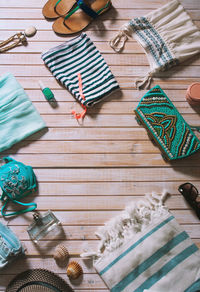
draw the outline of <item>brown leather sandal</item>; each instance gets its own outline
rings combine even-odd
[[[53,30],[57,33],[66,35],[75,33],[79,32],[89,25],[93,19],[97,18],[99,15],[107,11],[111,6],[112,5],[110,0],[96,0],[92,3],[91,4],[87,4],[82,0],[77,0],[75,8],[68,12],[65,17],[61,17],[56,20],[53,25]]]
[[[66,14],[73,6],[76,2],[75,0],[49,0],[44,6],[42,12],[44,16],[45,17],[50,19],[54,19],[59,17],[62,16],[66,15]]]

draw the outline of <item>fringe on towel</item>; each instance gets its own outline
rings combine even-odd
[[[131,35],[133,31],[132,30],[129,24],[124,24],[118,33],[109,43],[111,47],[114,51],[118,52],[118,53],[122,51],[126,42]]]
[[[95,233],[100,240],[97,252],[89,251],[82,253],[80,257],[90,257],[97,258],[101,257],[103,253],[107,252],[111,252],[116,249],[123,244],[125,240],[143,230],[147,226],[155,219],[159,217],[168,213],[168,209],[163,204],[166,197],[168,193],[164,190],[160,195],[153,193],[146,196],[146,200],[141,200],[137,202],[132,202],[124,211],[120,213],[120,215],[115,217],[109,221]]]

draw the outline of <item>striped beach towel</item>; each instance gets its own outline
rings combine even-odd
[[[94,44],[85,33],[81,33],[80,35],[50,50],[42,55],[43,61],[50,70],[55,78],[63,84],[74,96],[82,104],[87,107],[89,107],[100,101],[105,97],[112,93],[115,90],[120,88],[104,59]]]
[[[146,202],[139,202],[130,206],[119,216],[110,221],[101,228],[97,234],[101,241],[94,265],[97,271],[109,288],[111,292],[141,292],[145,291],[160,292],[191,292],[200,291],[200,253],[198,247],[192,242],[187,233],[183,230],[174,217],[162,203],[164,196],[153,195],[149,196]],[[82,254],[83,257],[88,254]]]

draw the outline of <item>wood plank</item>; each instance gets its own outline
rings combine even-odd
[[[124,98],[119,91],[118,93],[118,98],[116,93],[116,95],[112,97],[111,96],[104,100],[104,102],[97,103],[93,108],[88,108],[86,117],[83,123],[86,126],[96,126],[105,124],[107,127],[110,121],[110,127],[114,127],[112,119],[116,119],[115,127],[120,126],[120,119],[122,119],[121,123],[121,127],[123,127],[124,123],[130,127],[134,126],[138,126],[137,122],[135,119],[134,110],[137,106],[139,102],[123,102],[119,100]],[[70,102],[62,102],[56,103],[56,107],[51,106],[46,102],[41,103],[35,102],[34,104],[37,109],[51,125],[55,123],[55,126],[72,126],[77,126],[77,122],[71,114],[71,110],[81,111],[81,107],[79,103],[74,103],[72,97],[70,97]],[[191,107],[186,100],[182,102],[173,102],[174,105],[189,123],[196,125],[200,111],[200,106]],[[56,122],[55,119],[52,115],[56,115],[57,113],[58,119]],[[122,115],[117,117],[112,115]],[[58,115],[62,115],[59,119]],[[115,101],[112,103],[110,102]]]
[[[114,31],[118,31],[123,24],[124,26],[125,21],[123,20],[119,20],[115,22],[111,19],[106,18],[102,23],[101,20],[94,20],[89,26],[87,30],[90,31],[103,31],[107,30]],[[19,19],[17,22],[13,19],[9,19],[9,21],[6,21],[6,30],[11,30],[14,26],[16,30],[23,30],[27,27],[32,26],[30,25],[37,27],[38,23],[38,19],[27,19],[29,20]],[[52,29],[52,22],[49,22],[44,19],[40,19],[40,30],[45,30],[47,31]],[[0,20],[0,30],[4,30],[5,28],[5,20]],[[200,26],[200,22],[199,20],[195,20],[194,22],[199,29]],[[128,8],[127,6],[124,7]],[[128,1],[130,0],[125,0]]]
[[[167,90],[165,89],[172,90],[174,89],[179,90],[186,90],[191,83],[195,82],[199,82],[199,78],[192,78],[186,77],[188,78],[180,78],[166,79],[162,79],[154,78],[153,83],[152,81],[151,87],[152,87],[158,84],[162,87],[163,90]],[[20,83],[25,89],[37,89],[39,88],[38,83],[39,78],[44,84],[48,84],[48,86],[52,89],[60,89],[61,85],[56,81],[54,77],[39,77],[41,78],[35,77],[17,77],[17,79]],[[133,77],[118,77],[117,80],[121,89],[131,89],[131,90],[135,89],[135,78]],[[136,91],[139,93],[140,95],[140,91]]]
[[[140,141],[136,142],[132,141],[82,141],[80,145],[80,143],[75,143],[72,141],[48,141],[48,149],[46,146],[46,141],[38,141],[40,140],[30,143],[27,141],[23,141],[15,145],[10,149],[4,152],[3,154],[6,155],[18,153],[19,154],[34,154],[45,153],[54,154],[80,153],[78,154],[85,153],[96,153],[100,154],[107,153],[133,153],[131,154],[138,153],[160,153],[159,149],[152,144],[151,141]]]
[[[16,77],[24,77],[22,76],[31,77],[37,76],[40,77],[51,77],[52,75],[50,71],[44,66],[31,66],[31,71],[29,65],[20,66],[18,65],[7,65],[7,69],[13,73]],[[194,78],[198,77],[198,72],[197,70],[199,66],[195,67],[191,66],[178,66],[175,68],[171,68],[169,71],[165,72],[160,72],[159,75],[162,78],[166,78],[170,77],[170,75],[174,77],[175,78],[182,78],[187,77]],[[147,66],[133,66],[135,67],[128,66],[124,67],[123,73],[122,74],[121,66],[110,66],[111,70],[113,74],[117,77],[130,77],[145,76],[150,68]],[[0,75],[4,74],[4,66],[0,66]]]
[[[94,181],[98,182],[103,181],[130,181],[158,181],[158,173],[159,175],[159,181],[198,181],[200,176],[200,171],[199,167],[186,167],[183,169],[182,167],[164,168],[151,168],[150,172],[148,168],[140,168],[137,167],[133,168],[111,168],[87,169],[86,172],[84,168],[80,168],[77,173],[77,169],[73,169],[67,168],[61,169],[57,168],[53,169],[35,169],[36,174],[39,180],[44,182],[51,181],[61,182],[65,181],[72,182],[83,182],[88,181],[92,182]]]
[[[61,41],[58,42],[43,42],[41,47],[40,42],[28,42],[27,46],[20,45],[14,48],[10,51],[5,54],[5,56],[9,56],[12,53],[21,53],[19,54],[24,53],[27,59],[26,54],[33,54],[37,55],[35,56],[39,61],[41,58],[40,54],[46,52],[50,49],[55,47],[61,44]],[[137,42],[131,41],[126,43],[126,54],[130,54],[134,52],[136,54],[140,54],[144,53],[141,47]],[[103,42],[96,42],[95,44],[98,49],[101,53],[106,53],[110,54],[114,52],[113,51],[109,45],[107,44],[106,40]],[[4,55],[1,55],[1,59],[3,59]],[[12,33],[10,34],[9,35],[11,36],[14,34]],[[6,39],[6,37],[3,39],[2,40]],[[8,38],[8,34],[7,34],[7,38]],[[117,53],[116,56],[117,58]]]
[[[101,110],[100,109],[98,116],[94,114],[89,115],[89,110],[87,116],[84,121],[83,125],[86,127],[94,127],[96,128],[101,127],[114,128],[119,127],[117,128],[130,127],[135,127],[139,126],[137,122],[133,113],[131,115],[127,113],[123,113],[123,115],[120,114],[122,113],[111,115],[105,115],[101,114]],[[60,127],[77,127],[77,122],[73,120],[75,119],[70,118],[70,116],[66,111],[65,115],[58,115],[57,114],[56,119],[54,115],[42,115],[49,128]],[[194,112],[194,111],[194,110],[180,107],[177,106],[177,108],[182,115],[185,120],[192,126],[197,126],[198,124],[197,123],[199,115],[191,113],[193,114],[183,113],[187,111],[189,111]],[[195,109],[195,110],[195,112],[200,113],[200,107]]]
[[[34,194],[23,199],[23,202],[27,203],[33,200],[38,206],[38,210],[44,210],[65,211],[70,211],[74,210],[79,211],[92,210],[90,211],[101,210],[121,210],[123,205],[127,205],[132,202],[136,202],[143,198],[140,196],[125,196],[127,195],[121,196],[116,195],[112,196],[91,196],[93,195],[87,196],[64,196],[52,193],[49,193],[49,201],[46,196],[42,196],[41,192],[39,195],[34,195]],[[190,208],[186,201],[184,200],[182,196],[177,194],[176,196],[169,196],[168,201],[167,199],[166,205],[171,209],[186,209]],[[17,210],[21,208],[13,204],[13,209],[11,205],[9,210]]]
[[[113,153],[122,153],[124,154],[129,153],[133,154],[140,153],[160,153],[160,150],[150,141],[136,141],[138,142],[132,141],[82,141],[80,145],[80,143],[75,143],[72,141],[48,141],[48,150],[46,146],[46,141],[35,141],[31,143],[28,141],[23,141],[15,145],[10,149],[3,152],[3,155],[8,155],[17,153],[20,154],[37,154],[41,153],[58,154],[76,153],[81,154],[86,153],[90,154],[92,153],[99,154],[108,153],[106,154]]]
[[[49,29],[48,34],[46,30],[37,30],[37,32],[34,36],[34,37],[28,39],[28,44],[43,42],[45,47],[45,42],[51,43],[51,46],[47,47],[47,49],[48,49],[56,45],[56,43],[59,43],[67,41],[69,37],[67,37],[64,35],[58,35],[53,32],[55,31],[50,30]],[[95,45],[97,41],[99,46],[101,43],[108,42],[113,36],[113,31],[104,31],[104,34],[102,39],[102,34],[97,34],[97,32],[95,31],[87,31],[87,35],[95,42]],[[15,33],[16,33],[16,29],[14,28],[12,29],[7,29],[6,31],[2,30],[0,30],[1,31],[0,40],[4,40]],[[10,50],[5,54],[8,54],[13,53],[14,50]],[[132,39],[130,39],[129,42],[136,42]],[[41,47],[39,51],[43,50]],[[36,48],[38,47],[36,44]]]
[[[127,115],[114,115],[110,116],[104,115],[100,115],[101,111],[100,109],[99,111],[99,115],[94,114],[90,115],[89,112],[92,112],[88,110],[88,114],[84,120],[83,125],[85,127],[107,127],[112,128],[118,127],[122,128],[127,126],[128,123],[129,127],[138,126],[137,122],[135,119],[134,115],[129,116]],[[75,109],[76,112],[81,112],[81,110],[80,106],[71,106],[71,110],[69,111],[66,110],[64,115],[42,115],[42,116],[48,127],[78,127],[77,121],[74,118],[71,113],[72,109]],[[193,115],[190,119],[188,118],[187,120],[193,121],[193,125],[196,121],[195,118],[196,114],[193,118]],[[62,110],[66,109],[66,105]],[[96,109],[96,114],[98,110],[99,109]],[[38,109],[38,106],[35,107]],[[41,112],[40,109],[39,112]]]
[[[143,196],[145,193],[153,191],[158,193],[162,193],[164,189],[168,191],[170,195],[177,196],[178,192],[178,188],[182,183],[182,181],[174,181],[176,182],[170,181],[162,182],[158,181],[152,182],[148,182],[142,181],[144,182],[131,181],[133,182],[72,182],[74,183],[66,182],[61,183],[57,182],[40,182],[39,189],[40,195],[45,196],[52,196],[56,195],[69,196],[101,196],[99,197],[106,196],[104,197],[111,196]],[[195,181],[195,185],[199,190],[200,184],[199,180]]]
[[[111,99],[111,101],[114,102],[122,101],[125,102],[129,102],[133,103],[134,102],[138,103],[140,99],[147,91],[148,90],[139,91],[135,89],[128,90],[124,89],[124,91],[122,88],[120,96],[118,92],[114,92],[111,97],[111,98],[106,99],[105,102],[108,100],[109,103]],[[179,90],[173,89],[165,89],[165,92],[172,102],[177,102],[177,106],[178,106],[178,102],[181,102],[185,105],[186,109],[190,107],[185,98],[186,93],[186,89],[177,89]],[[58,102],[71,102],[72,98],[71,94],[65,89],[61,88],[57,89],[53,89],[55,97]],[[26,89],[26,91],[28,95],[32,101],[41,102],[45,102],[46,104],[46,101],[43,94],[39,88],[39,84],[37,88],[38,89]],[[100,106],[100,104],[96,104],[94,108],[96,108],[96,106]],[[104,103],[103,101],[102,106]],[[47,84],[49,87],[48,83]]]
[[[116,0],[114,4],[115,8],[125,8],[123,7],[129,8],[133,8],[133,4],[134,5],[134,9],[145,9],[149,8],[151,9],[155,9],[169,2],[169,0],[148,0],[150,1],[142,0],[138,2],[139,1],[134,1],[134,4],[128,0],[124,0],[122,4],[121,0]],[[24,4],[18,0],[9,0],[9,2],[5,0],[1,0],[0,7],[10,7],[23,8],[27,7],[36,8],[42,8],[46,2],[46,0],[40,0],[40,2],[36,2],[35,0],[29,0],[29,1],[24,3]],[[188,0],[181,0],[182,6],[183,4],[185,8],[190,9],[188,8],[195,9],[200,9],[200,7],[199,0],[192,0],[194,1]]]
[[[23,5],[22,4],[19,0],[9,0],[9,2],[5,0],[2,0],[0,6],[1,7],[10,7],[23,8],[27,7],[36,8],[42,8],[46,2],[46,0],[42,0],[39,2],[34,1],[36,0],[30,0]],[[164,2],[161,0],[153,0],[147,2],[150,6],[150,8],[155,7],[156,9],[158,4],[162,5],[162,3],[167,3],[167,0],[164,0]],[[135,8],[139,7],[143,8],[147,7],[146,1],[144,0],[137,3],[137,2],[133,4],[135,4]],[[115,2],[115,7],[117,8],[121,8],[117,6],[116,6],[121,4],[119,0],[116,0]],[[132,8],[132,6],[128,5],[130,7],[127,7],[127,5],[124,5],[123,7]],[[187,0],[183,0],[185,1]]]
[[[0,55],[0,59],[1,65],[20,65],[26,63],[24,64],[31,65],[44,65],[44,63],[40,56],[40,52],[38,52],[30,56],[30,53],[25,53],[27,54],[21,53],[16,54],[12,53],[7,53],[2,56],[3,55]],[[120,54],[116,56],[115,54],[107,53],[101,53],[108,64],[109,65],[125,65],[129,66],[136,65],[148,65],[148,63],[147,59],[144,54],[130,55],[132,54]],[[40,50],[44,43],[36,43],[38,47],[37,50]],[[199,65],[200,61],[199,60],[195,60],[192,64],[193,65]]]
[[[3,55],[0,55],[0,61],[1,65],[20,65],[24,64],[29,65],[44,65],[44,63],[42,59],[41,58],[41,48],[46,45],[44,42],[38,42],[35,44],[33,44],[34,47],[36,47],[37,53],[31,54],[32,53],[26,51],[27,47],[24,47],[24,52],[23,52],[16,54],[11,51]],[[102,55],[109,66],[113,65],[124,66],[149,66],[149,64],[145,54],[140,52],[140,48],[139,50],[138,48],[134,54],[129,54],[125,53],[121,54],[113,54],[109,49],[109,52],[102,53]],[[183,63],[184,66],[188,65],[195,66],[199,66],[200,64],[200,59],[198,55],[194,58],[192,58],[188,60],[189,61]],[[104,50],[104,51],[108,51],[108,49],[105,45]],[[32,49],[33,49],[32,44],[27,48]],[[52,42],[51,45],[52,47]],[[21,49],[23,48],[22,46]]]
[[[83,127],[96,128],[103,128],[101,127],[110,128],[125,128],[139,127],[139,126],[136,120],[135,115],[131,114],[133,115],[122,113],[126,115],[122,115],[115,113],[115,115],[102,115],[100,109],[98,117],[94,113],[91,115],[87,115],[82,124]],[[48,128],[58,128],[69,127],[78,128],[79,126],[74,118],[71,114],[71,111],[66,111],[64,115],[49,115],[43,114],[41,115],[44,120],[46,123]],[[198,114],[193,115],[183,114],[183,116],[187,122],[191,125],[197,125]],[[77,112],[81,111],[79,106],[79,108]],[[78,106],[74,106],[74,108],[78,108]],[[181,113],[182,111],[182,107],[181,110],[178,108]],[[38,108],[37,105],[36,108]],[[200,113],[200,108],[199,111]]]
[[[103,225],[98,225],[100,226],[63,226],[63,233],[58,235],[56,239],[63,241],[67,248],[70,244],[71,246],[71,241],[78,240],[97,240],[97,235],[96,237],[95,232]],[[191,238],[200,238],[200,224],[193,225],[189,224],[181,224],[182,228],[189,234]],[[21,241],[27,241],[31,240],[26,230],[28,223],[27,226],[15,226],[9,225],[11,229],[15,231],[16,235],[17,234]],[[94,272],[94,270],[91,266],[87,267],[87,264],[85,268],[86,268],[85,272],[90,273]],[[40,259],[34,258],[33,259],[33,264],[35,263],[39,264]],[[56,264],[57,269],[51,269],[57,272],[59,272],[62,270],[60,266],[58,268]],[[52,239],[52,237],[47,235],[46,240],[48,240]],[[0,273],[0,274],[5,272],[6,273],[3,269]],[[27,260],[29,260],[31,267],[31,260],[27,258]],[[11,271],[10,267],[8,273],[11,272]],[[48,257],[45,261],[49,261]],[[55,264],[54,260],[51,264]],[[75,260],[79,260],[78,258]],[[36,269],[37,267],[34,266]]]
[[[102,225],[106,222],[111,219],[115,216],[119,215],[121,211],[108,210],[98,211],[99,210],[91,211],[78,211],[72,210],[74,211],[54,211],[55,216],[62,222],[62,226],[83,226],[87,225],[92,226],[97,226]],[[189,209],[185,210],[172,210],[171,211],[181,225],[186,224],[199,224],[199,220],[193,211]],[[27,213],[23,216],[14,217],[7,219],[7,221],[9,226],[12,226],[13,231],[15,230],[15,226],[26,226],[32,222],[32,214]],[[124,210],[126,204],[122,205],[122,210]]]
[[[150,141],[148,135],[146,131],[143,127],[128,128],[120,128],[120,132],[118,128],[91,128],[81,127],[73,128],[46,128],[28,137],[25,141],[34,141],[39,139],[45,141],[53,141],[51,140],[60,141],[79,141],[83,140],[86,141],[90,140],[95,141],[97,140],[102,141],[106,140],[113,141],[111,140],[120,141],[131,141],[135,140],[136,141],[146,140]]]
[[[25,164],[29,164],[33,167],[40,168],[47,168],[60,167],[69,168],[71,167],[76,168],[82,167],[86,168],[117,167],[153,167],[165,167],[174,166],[179,167],[183,166],[188,167],[198,167],[200,163],[200,153],[193,154],[190,158],[180,159],[173,162],[166,162],[162,157],[160,153],[156,154],[142,154],[138,153],[137,155],[133,154],[111,154],[113,153],[105,154],[79,154],[55,154],[49,160],[49,154],[43,154],[21,155],[14,155],[15,159]]]
[[[22,7],[20,10],[19,8],[16,15],[16,8],[9,8],[5,7],[0,10],[0,19],[36,19],[40,20],[45,18],[44,17],[42,13],[42,9],[38,8],[33,8],[31,9]],[[127,20],[132,19],[136,17],[141,17],[152,11],[151,9],[144,9],[146,8],[141,9],[129,8],[131,9],[121,8],[116,9],[112,9],[106,14],[101,16],[101,19],[114,19],[115,21],[119,19],[122,20]],[[199,15],[198,10],[187,9],[188,14],[189,13],[193,20],[199,20]]]
[[[108,128],[125,128],[139,127],[139,126],[135,118],[135,115],[129,115],[125,113],[125,115],[116,114],[114,115],[102,115],[100,110],[98,117],[94,114],[90,115],[88,114],[84,120],[84,121],[81,126],[92,128],[103,128],[101,127]],[[58,128],[69,127],[78,128],[79,126],[74,118],[71,114],[71,113],[66,111],[65,115],[47,115],[45,114],[41,115],[44,120],[46,123],[48,128],[55,128],[60,127]],[[182,115],[185,119],[190,125],[197,126],[198,115],[196,114],[192,115],[188,114],[184,114]],[[181,110],[178,108],[181,113],[182,111],[182,107]],[[77,112],[81,111],[79,109]]]
[[[35,42],[49,42],[50,46],[46,49],[48,49],[56,45],[56,43],[66,42],[69,38],[68,36],[60,35],[55,34],[53,30],[45,31],[41,30],[37,30],[37,32],[34,36],[34,37],[28,39],[28,43],[31,44]],[[104,31],[103,38],[101,33],[97,33],[96,31],[86,31],[87,34],[95,43],[98,42],[98,47],[103,42],[109,41],[113,36],[113,31]],[[16,31],[15,27],[14,29],[1,30],[0,39],[3,40],[7,39],[9,35],[10,36],[13,35]],[[10,51],[9,50],[6,54],[12,53],[14,50]],[[129,42],[134,42],[134,40],[130,39]],[[42,49],[43,51],[43,47],[39,49],[41,50]],[[43,44],[45,47],[45,43]]]
[[[5,8],[0,10],[0,18],[3,19],[23,19],[23,20],[27,19],[31,19],[44,20],[44,17],[42,13],[42,9],[37,8],[33,8],[32,7],[31,12],[29,8],[22,8],[16,13],[16,8]],[[117,11],[113,8],[114,9],[110,9],[109,13],[101,15],[101,20],[109,19],[120,20],[128,20],[139,16],[143,16],[145,12],[146,15],[148,13],[152,10],[148,9],[125,9],[127,8],[119,9]],[[199,19],[195,10],[189,10],[190,13],[193,18],[193,19],[197,20]]]
[[[136,141],[141,140],[147,140],[148,136],[144,128],[121,128],[119,133],[119,129],[117,128],[109,129],[111,128],[49,128],[49,129],[41,131],[33,135],[29,136],[26,140],[29,141],[33,141],[38,139],[47,141],[54,140],[66,140],[70,141],[91,140],[119,140],[117,141],[124,140],[131,140],[131,142],[134,138]]]
[[[11,275],[15,275],[16,273],[16,264],[17,266],[17,272],[20,273],[28,269],[37,269],[42,268],[40,269],[45,269],[47,268],[55,273],[65,274],[66,270],[66,266],[61,267],[57,265],[53,258],[51,257],[43,257],[42,260],[38,257],[26,257],[26,259],[22,258],[17,260],[17,262],[16,262],[11,265],[6,267],[2,270],[0,272],[1,277],[7,274]],[[90,260],[86,261],[76,257],[70,257],[69,261],[66,262],[67,265],[70,261],[77,261],[83,268],[84,274],[96,274],[96,272]],[[66,246],[67,248],[67,244],[66,242]]]

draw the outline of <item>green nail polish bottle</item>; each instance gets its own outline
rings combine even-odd
[[[50,88],[44,86],[44,84],[40,81],[39,80],[39,84],[42,91],[47,101],[51,101],[55,99],[54,96],[53,92],[50,90]]]

